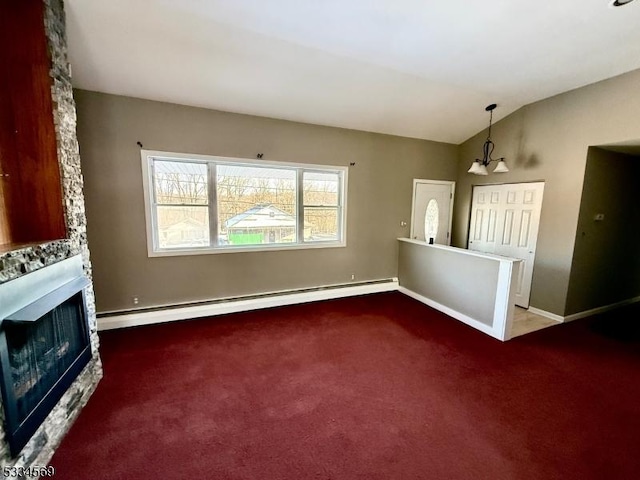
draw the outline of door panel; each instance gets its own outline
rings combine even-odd
[[[477,186],[473,189],[469,249],[522,259],[523,263],[517,279],[516,292],[516,304],[525,308],[529,307],[529,301],[535,254],[544,186],[544,182],[536,183]],[[489,204],[486,199],[492,199]]]
[[[488,214],[489,216],[488,221],[487,242],[495,242],[496,235],[497,219],[497,210],[494,208],[488,210]]]
[[[502,244],[503,246],[512,244],[512,236],[514,217],[514,209],[509,209],[505,211],[504,220],[503,231]]]
[[[525,248],[529,247],[530,234],[531,220],[532,214],[531,210],[522,211],[519,240],[518,243],[518,247]]]

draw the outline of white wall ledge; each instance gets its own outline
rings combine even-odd
[[[424,241],[414,239],[404,238],[397,238],[398,241],[406,242],[437,249],[451,251],[465,255],[473,256],[483,258],[491,259],[499,261],[515,262],[519,262],[523,261],[520,259],[493,254],[470,250],[457,247],[435,244],[430,244]]]
[[[510,338],[515,302],[515,281],[522,260],[453,247],[434,244],[405,238],[400,238],[398,279],[401,291],[426,304],[493,337],[504,341]]]

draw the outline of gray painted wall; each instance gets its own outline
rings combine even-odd
[[[632,72],[569,92],[526,106],[494,125],[492,138],[496,144],[495,157],[505,156],[511,172],[480,177],[466,173],[472,161],[480,155],[482,144],[486,138],[486,130],[460,145],[453,228],[453,246],[465,247],[467,243],[472,186],[477,184],[546,181],[531,296],[531,306],[560,315],[568,312],[567,299],[571,274],[573,254],[588,150],[590,145],[600,145],[640,139],[640,94],[638,88],[640,84],[640,69]]]
[[[640,296],[640,256],[637,249],[640,244],[640,179],[640,157],[611,152],[597,148],[590,148],[588,155],[569,285],[566,314],[576,313]],[[594,216],[599,213],[604,214],[604,220],[596,221]]]
[[[457,172],[457,149],[454,145],[269,119],[77,90],[78,133],[85,184],[88,240],[91,246],[97,306],[99,312],[133,308],[132,295],[140,298],[139,307],[171,304],[349,282],[354,272],[358,281],[397,277],[397,237],[408,236],[409,228],[400,226],[401,221],[410,222],[412,179],[455,180]],[[142,142],[145,149],[249,158],[262,151],[266,160],[349,166],[350,161],[357,164],[349,169],[347,247],[341,248],[151,258],[147,257],[140,154],[136,141]]]
[[[399,278],[400,286],[474,319],[492,328],[494,321],[494,314],[500,262],[492,259],[462,254],[457,251],[450,251],[436,247],[399,241]]]
[[[570,285],[581,276],[572,274],[574,251],[589,146],[640,140],[640,93],[640,70],[629,73],[528,105],[494,125],[495,156],[506,156],[511,172],[483,177],[466,174],[472,160],[479,156],[486,130],[458,146],[221,112],[76,90],[78,109],[78,134],[86,183],[88,233],[95,270],[95,285],[99,312],[131,308],[131,296],[140,296],[140,307],[347,282],[355,272],[357,281],[397,276],[396,237],[408,236],[408,228],[399,227],[402,220],[409,222],[412,178],[426,178],[457,181],[453,225],[453,245],[466,248],[472,186],[480,184],[537,181],[546,182],[530,305],[559,315],[572,314],[579,304],[573,303],[581,284]],[[259,152],[265,152],[265,159],[339,165],[357,164],[349,172],[348,246],[344,249],[215,255],[149,259],[146,255],[138,139],[149,149],[252,158]],[[169,271],[173,282],[167,281]]]

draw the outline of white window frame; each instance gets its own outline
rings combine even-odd
[[[289,250],[346,247],[347,229],[347,199],[348,167],[339,166],[271,161],[226,157],[147,150],[141,149],[141,156],[148,257],[155,257],[248,252]],[[235,163],[248,166],[257,166],[296,169],[297,191],[296,213],[298,238],[296,244],[268,244],[233,246],[211,246],[163,249],[158,246],[158,233],[155,204],[153,198],[154,192],[153,171],[151,167],[153,160],[157,160],[198,163]],[[342,214],[338,221],[338,241],[303,241],[304,232],[303,172],[336,173],[341,175],[341,183],[338,193],[338,212]],[[215,178],[211,168],[207,187],[214,190],[209,196],[209,205],[210,231],[217,236],[217,204]]]

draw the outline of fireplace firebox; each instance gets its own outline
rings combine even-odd
[[[84,288],[90,284],[82,272],[79,256],[56,264],[0,286],[0,300],[6,300],[0,313],[0,385],[5,416],[5,430],[12,457],[16,456],[22,449],[91,358],[91,353]],[[12,309],[11,313],[6,313],[7,308]]]

